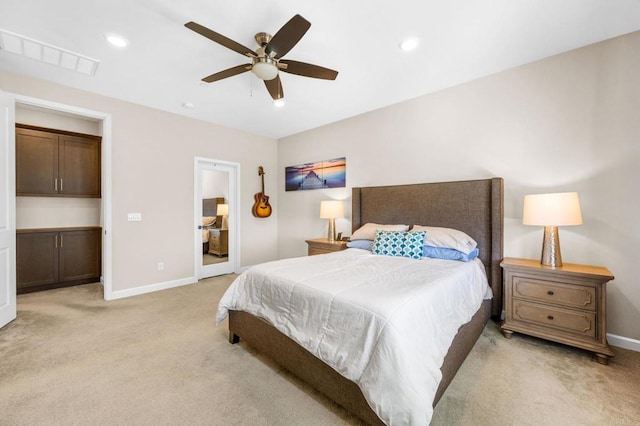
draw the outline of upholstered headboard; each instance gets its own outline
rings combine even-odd
[[[503,256],[504,207],[503,178],[493,178],[478,180],[371,187],[352,188],[352,229],[355,230],[366,223],[420,225],[455,228],[465,232],[477,241],[480,252],[480,258],[485,266],[489,282],[493,291],[492,316],[500,316],[502,308],[502,272],[500,266]]]
[[[203,217],[216,217],[215,225],[219,227],[220,223],[217,218],[217,205],[220,203],[224,203],[224,197],[218,197],[216,198],[211,198],[203,199],[202,202],[203,213],[202,214]]]

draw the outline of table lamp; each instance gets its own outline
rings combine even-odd
[[[523,224],[528,225],[544,226],[544,233],[541,258],[541,264],[552,267],[562,267],[562,261],[558,230],[558,226],[582,225],[583,224],[578,195],[575,191],[567,193],[559,193],[526,195],[524,199],[523,218]]]
[[[320,219],[329,219],[328,228],[328,241],[335,241],[336,237],[335,219],[338,218],[344,217],[344,206],[343,201],[337,200],[331,200],[327,201],[321,201],[320,212]]]
[[[216,211],[217,216],[222,216],[222,220],[221,227],[222,230],[227,230],[228,228],[228,218],[227,220],[229,210],[228,208],[228,204],[218,204],[217,207],[217,213]]]

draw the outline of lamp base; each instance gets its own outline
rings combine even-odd
[[[562,267],[562,260],[560,248],[559,235],[557,226],[544,226],[544,234],[542,247],[541,264],[546,266],[555,267]]]
[[[330,242],[334,242],[336,238],[335,225],[335,219],[331,218],[329,219],[328,220],[328,233],[327,237]]]

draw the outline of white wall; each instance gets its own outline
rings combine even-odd
[[[227,202],[229,195],[229,173],[213,170],[203,170],[202,181],[202,198],[210,198],[223,197]]]
[[[277,163],[277,141],[220,126],[24,76],[0,71],[0,90],[111,114],[112,121],[113,147],[113,230],[113,292],[129,290],[148,285],[182,280],[194,277],[194,225],[194,156],[212,158],[240,163],[241,258],[243,266],[273,260],[277,251],[277,209],[269,219],[256,219],[251,214],[253,194],[261,189],[256,171],[259,164],[274,170]],[[142,222],[127,222],[127,212],[141,212],[143,218]],[[275,187],[276,174],[265,176],[270,186]],[[163,271],[157,271],[157,262],[165,262]]]
[[[635,264],[640,243],[640,198],[638,191],[640,172],[640,37],[638,32],[550,58],[283,139],[279,143],[279,257],[302,256],[306,250],[304,239],[325,236],[326,222],[318,218],[320,200],[350,197],[350,187],[471,179],[498,176],[505,178],[505,254],[509,257],[540,258],[542,228],[521,225],[523,195],[534,193],[579,191],[585,225],[560,229],[564,262],[606,265],[617,278],[608,287],[608,326],[610,333],[640,340],[640,291]],[[284,167],[339,155],[347,158],[347,189],[284,192]],[[350,234],[350,221],[337,221],[338,230]]]

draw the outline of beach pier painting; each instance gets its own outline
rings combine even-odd
[[[346,187],[346,157],[333,159],[285,167],[286,191],[294,191],[330,188]]]

